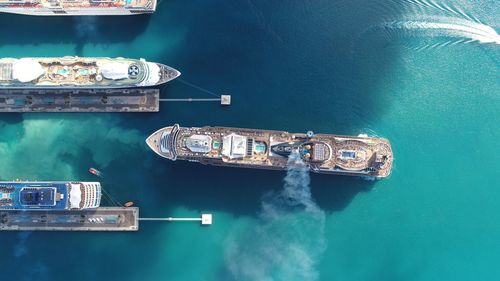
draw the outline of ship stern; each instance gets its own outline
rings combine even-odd
[[[390,176],[392,170],[394,157],[393,154],[392,147],[390,143],[387,139],[381,138],[379,140],[380,142],[377,147],[377,156],[375,160],[377,167],[378,171],[377,172],[376,179],[381,179],[386,178]]]

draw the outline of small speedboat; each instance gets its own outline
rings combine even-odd
[[[132,207],[134,204],[134,202],[130,201],[128,203],[127,201],[124,205],[124,207]]]
[[[88,170],[90,173],[95,175],[99,177],[102,176],[102,173],[98,170],[94,168],[89,168],[89,170]]]

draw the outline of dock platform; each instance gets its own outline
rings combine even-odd
[[[135,88],[131,89],[0,89],[0,112],[159,112],[159,89],[148,89]]]
[[[125,207],[101,207],[96,209],[74,210],[0,210],[0,231],[137,231],[139,227],[139,208],[133,207],[123,208]]]

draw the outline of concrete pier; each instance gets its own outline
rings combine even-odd
[[[159,89],[153,89],[131,88],[133,89],[28,89],[0,89],[0,112],[159,112]]]
[[[140,221],[200,221],[202,225],[211,225],[212,223],[212,214],[203,214],[202,213],[201,218],[175,218],[171,217],[163,218],[139,218]]]
[[[168,98],[160,99],[161,102],[220,102],[221,105],[226,106],[231,104],[231,96],[229,95],[221,95],[220,98]]]
[[[0,231],[137,231],[139,227],[138,223],[139,215],[139,208],[131,207],[127,208],[121,207],[102,207],[97,209],[77,210],[0,210]]]

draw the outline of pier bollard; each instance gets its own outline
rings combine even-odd
[[[212,223],[212,214],[202,214],[201,219],[201,224],[204,225],[211,225]]]
[[[221,105],[230,105],[231,103],[231,96],[229,95],[221,95]]]

